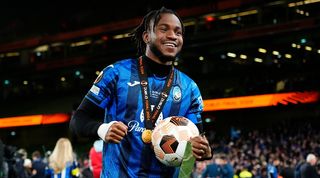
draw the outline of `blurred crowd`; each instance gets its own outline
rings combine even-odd
[[[231,126],[229,135],[219,136],[209,136],[216,133],[210,131],[208,137],[215,154],[211,160],[196,162],[192,176],[194,178],[207,177],[226,178],[308,178],[319,177],[320,171],[320,163],[317,159],[320,154],[320,131],[317,127],[316,123],[300,121],[302,122],[290,122],[279,124],[273,127],[266,127],[266,129],[256,129],[248,128],[236,129]],[[49,151],[42,153],[38,150],[33,151],[30,156],[26,150],[22,148],[18,149],[17,148],[0,143],[0,153],[4,153],[0,157],[0,162],[5,163],[0,165],[0,178],[20,178],[52,177],[66,168],[72,173],[71,177],[92,178],[100,177],[100,172],[102,165],[102,154],[103,140],[95,140],[85,157],[79,157],[72,148],[71,141],[67,138],[59,138],[53,151]],[[65,155],[63,158],[58,155]],[[61,150],[65,150],[64,154]],[[58,144],[63,141],[63,144]]]
[[[304,176],[296,177],[297,172],[304,171],[301,165],[306,165],[311,166],[314,175],[305,176],[303,177],[308,178],[319,177],[320,171],[320,162],[316,161],[320,153],[320,131],[317,127],[318,124],[311,123],[306,120],[299,122],[287,122],[271,127],[266,127],[266,129],[254,130],[247,129],[247,131],[243,130],[235,130],[231,128],[229,137],[216,138],[211,141],[215,155],[212,160],[204,162],[197,162],[194,173],[194,177],[215,177],[224,178],[229,176],[223,176],[224,172],[229,172],[230,177],[237,178],[299,178]],[[226,167],[232,167],[232,169]],[[223,160],[221,164],[221,159]],[[209,174],[211,170],[211,175]]]
[[[10,145],[6,145],[0,141],[0,178],[54,178],[58,177],[75,178],[100,178],[100,172],[102,165],[102,154],[103,140],[96,140],[88,152],[87,157],[79,158],[74,151],[72,147],[71,141],[67,138],[58,139],[54,148],[52,151],[48,151],[43,154],[38,150],[33,151],[30,156],[25,148],[18,148]]]

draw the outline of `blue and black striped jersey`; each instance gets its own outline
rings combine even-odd
[[[128,177],[132,178],[137,177],[172,177],[175,168],[171,167],[167,167],[159,162],[156,158],[150,145],[142,143],[141,134],[145,130],[144,121],[143,102],[141,93],[141,89],[138,71],[138,59],[125,59],[108,66],[102,71],[85,97],[105,110],[105,115],[104,122],[108,123],[112,121],[120,121],[128,126],[128,133],[121,142],[120,144],[109,143],[105,143],[103,151],[103,164],[102,177],[118,178],[123,178]],[[183,116],[189,119],[196,124],[201,123],[201,113],[203,109],[203,104],[200,92],[195,82],[179,70],[174,69],[174,78],[171,90],[168,98],[158,118],[157,122],[170,116]],[[151,108],[156,105],[166,80],[166,77],[160,77],[153,75],[148,75],[149,88]]]

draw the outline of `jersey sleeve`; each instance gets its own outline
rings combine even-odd
[[[189,110],[188,109],[187,115],[186,117],[190,119],[190,120],[196,124],[200,123],[202,122],[201,118],[201,114],[203,110],[203,102],[200,91],[198,87],[195,82],[192,82],[191,85],[191,102]]]
[[[118,78],[118,72],[117,68],[113,65],[108,65],[105,69],[101,71],[99,75],[94,82],[94,83],[89,91],[86,95],[85,97],[91,101],[95,104],[102,108],[105,108],[112,98],[112,97],[116,91],[116,85]]]

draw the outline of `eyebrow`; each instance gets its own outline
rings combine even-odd
[[[157,26],[161,27],[160,26],[170,27],[170,25],[165,23],[160,23],[162,24],[158,23]],[[175,25],[174,30],[181,30],[182,32],[182,27],[180,26],[176,26]]]

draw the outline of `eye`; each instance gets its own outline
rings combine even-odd
[[[182,35],[182,31],[177,31],[176,34],[177,36],[181,36]]]
[[[158,29],[162,32],[166,32],[167,30],[167,28],[163,27]]]

